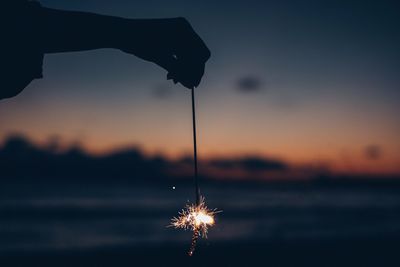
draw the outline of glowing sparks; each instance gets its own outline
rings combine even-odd
[[[196,244],[198,237],[207,238],[208,228],[215,224],[214,214],[221,212],[216,209],[209,209],[205,204],[205,198],[201,196],[199,205],[189,204],[180,212],[178,217],[174,217],[171,221],[170,226],[187,230],[192,230],[193,232],[192,244],[189,253],[190,257],[193,254]]]
[[[200,211],[196,214],[195,219],[196,226],[198,226],[202,224],[208,225],[212,226],[215,222],[213,217],[208,214],[207,214],[202,211]]]

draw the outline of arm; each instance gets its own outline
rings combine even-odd
[[[210,56],[210,52],[202,40],[194,31],[188,22],[184,18],[161,19],[127,19],[82,12],[65,11],[43,8],[41,24],[42,28],[43,52],[48,53],[53,53],[88,50],[103,48],[115,48],[157,64],[168,71],[168,78],[180,83],[189,88],[193,88],[199,84],[204,72],[204,65]]]
[[[56,53],[69,52],[107,48],[118,48],[119,44],[122,40],[124,34],[132,23],[127,19],[109,16],[99,15],[91,13],[57,10],[43,7],[42,12],[41,28],[42,30],[41,35],[42,45],[45,53]]]

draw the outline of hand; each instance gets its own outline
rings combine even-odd
[[[168,71],[167,79],[172,79],[175,83],[179,82],[187,88],[192,89],[198,86],[204,73],[205,64],[210,57],[210,51],[202,40],[195,32],[187,20],[183,18],[174,18],[172,19],[136,20],[131,21],[134,23],[133,27],[135,36],[132,40],[130,47],[122,48],[123,51],[134,55],[145,60],[153,62]]]

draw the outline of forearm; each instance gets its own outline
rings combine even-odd
[[[41,18],[41,39],[43,42],[42,46],[45,53],[55,53],[88,50],[104,48],[119,48],[119,43],[122,36],[126,36],[128,31],[135,31],[135,20],[127,19],[109,16],[99,15],[91,13],[68,11],[64,11],[46,8],[43,8]]]

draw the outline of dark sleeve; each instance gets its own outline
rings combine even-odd
[[[41,47],[40,28],[42,7],[38,2],[25,0],[6,0],[2,5],[0,29],[3,38],[0,46],[3,61],[0,76],[2,85],[0,88],[0,99],[12,97],[19,93],[34,79],[42,77],[43,52]]]

